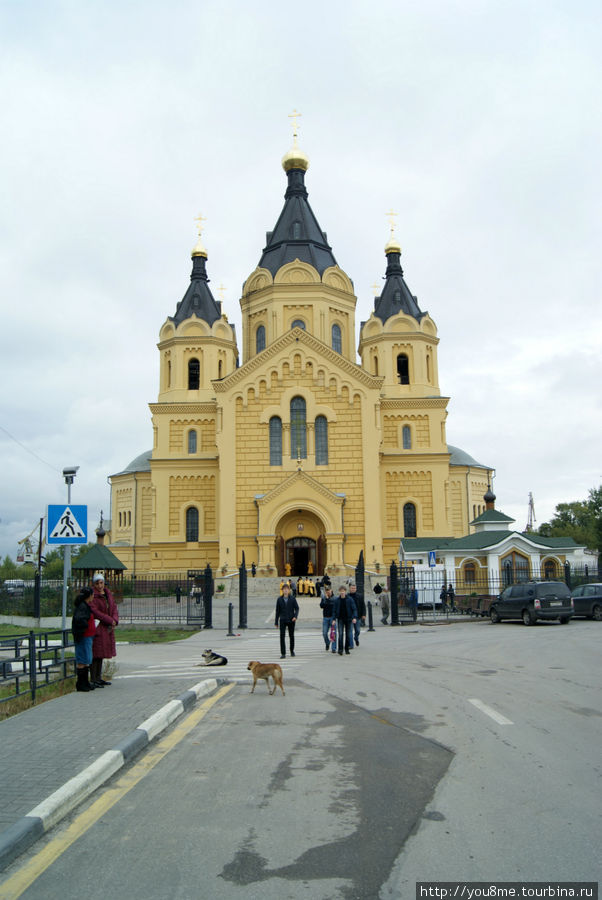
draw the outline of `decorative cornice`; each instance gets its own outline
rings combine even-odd
[[[233,373],[224,377],[221,381],[212,381],[216,393],[226,393],[244,381],[257,370],[263,368],[286,348],[298,344],[322,357],[327,362],[340,371],[369,389],[380,391],[384,382],[384,377],[370,375],[358,365],[352,362],[333,350],[316,337],[300,328],[295,328],[281,336],[258,355],[249,360]]]
[[[381,411],[396,409],[436,408],[446,408],[450,397],[439,397],[415,398],[400,399],[389,398],[381,398]]]
[[[152,414],[171,414],[188,415],[196,413],[210,413],[215,414],[218,406],[214,400],[209,402],[193,403],[189,402],[149,403],[149,408]]]
[[[263,506],[272,502],[281,494],[286,491],[293,482],[299,481],[314,492],[319,494],[330,503],[342,505],[345,499],[343,495],[336,494],[322,484],[311,476],[301,470],[297,470],[285,479],[278,485],[262,496],[256,498],[258,506]]]

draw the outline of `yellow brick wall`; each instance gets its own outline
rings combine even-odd
[[[206,452],[214,450],[216,445],[215,434],[215,421],[207,419],[173,419],[170,421],[169,440],[169,451],[175,455],[187,453],[186,436],[190,429],[195,429],[197,432],[197,447],[199,451]]]
[[[386,471],[385,476],[385,494],[386,500],[385,523],[385,532],[396,531],[400,536],[403,530],[402,511],[403,503],[408,501],[413,502],[418,506],[417,513],[418,535],[421,528],[425,530],[432,529],[434,520],[433,499],[432,476],[430,471]]]
[[[403,445],[402,440],[402,429],[404,425],[410,425],[412,430],[412,449],[428,449],[430,446],[430,430],[429,417],[426,415],[403,415],[393,416],[385,415],[383,418],[383,440],[386,447],[401,449]]]
[[[181,509],[183,504],[194,502],[202,504],[204,516],[200,516],[199,525],[199,534],[216,534],[216,485],[214,476],[171,476],[169,482],[170,486],[169,491],[170,504],[169,513],[169,536],[180,536]],[[181,535],[183,541],[186,535]]]
[[[152,520],[152,487],[144,487],[142,492],[141,523],[141,539],[144,541],[149,541],[151,536]]]
[[[362,428],[361,405],[358,399],[350,404],[347,388],[339,386],[333,378],[328,385],[320,384],[320,378],[314,379],[311,367],[302,372],[299,357],[291,359],[293,375],[288,373],[288,364],[284,364],[280,379],[272,379],[269,398],[270,406],[278,407],[282,401],[281,415],[283,423],[283,466],[269,466],[269,423],[257,424],[265,402],[261,388],[246,395],[246,406],[240,398],[236,405],[236,493],[237,499],[236,522],[237,533],[241,535],[255,534],[257,526],[257,511],[254,501],[255,493],[266,493],[281,483],[291,470],[286,468],[286,462],[290,457],[287,424],[290,420],[289,401],[282,399],[285,392],[289,397],[291,388],[311,390],[316,404],[330,407],[336,413],[336,422],[329,421],[328,428],[329,465],[325,466],[313,466],[308,458],[302,462],[304,471],[314,476],[331,491],[346,493],[345,516],[345,531],[351,533],[362,533],[364,517],[363,471],[361,438]],[[314,429],[308,427],[308,457],[314,452]],[[313,425],[308,415],[308,426]]]

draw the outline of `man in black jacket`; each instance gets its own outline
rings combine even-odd
[[[338,634],[337,646],[339,655],[343,655],[343,647],[347,656],[353,648],[353,626],[355,625],[357,617],[357,610],[355,604],[354,599],[347,594],[345,585],[341,585],[339,589],[339,597],[335,600],[334,615],[337,622]]]
[[[288,584],[283,584],[282,593],[278,598],[276,606],[275,627],[280,627],[280,638],[281,658],[285,658],[286,654],[285,637],[286,630],[288,629],[290,650],[290,656],[295,657],[294,648],[295,643],[294,636],[295,625],[299,612],[299,606],[294,596],[291,596],[291,592]]]
[[[354,626],[354,635],[355,643],[358,647],[360,643],[359,639],[362,625],[365,626],[366,612],[366,607],[363,595],[359,594],[357,591],[356,583],[354,581],[350,581],[349,586],[349,595],[355,603],[357,613],[357,617]]]

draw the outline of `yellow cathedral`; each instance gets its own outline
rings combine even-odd
[[[206,251],[200,238],[193,251],[190,286],[159,332],[160,380],[157,401],[150,404],[154,445],[112,478],[110,544],[132,574],[181,572],[210,566],[222,575],[235,572],[243,558],[262,575],[303,574],[347,574],[363,549],[366,568],[376,570],[396,559],[401,538],[458,537],[469,533],[469,523],[485,509],[484,499],[493,471],[446,442],[447,398],[439,392],[437,327],[407,286],[401,264],[401,249],[393,233],[385,248],[386,264],[383,286],[368,320],[361,323],[356,353],[356,299],[351,278],[340,267],[309,203],[305,180],[309,162],[294,137],[293,147],[281,160],[287,180],[284,205],[254,271],[249,274],[242,288],[242,361],[234,329],[209,288]]]

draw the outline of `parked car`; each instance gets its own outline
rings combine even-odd
[[[2,586],[3,590],[9,595],[14,596],[22,596],[25,588],[25,581],[21,579],[6,579]]]
[[[598,621],[602,621],[602,583],[582,584],[572,590],[572,594],[574,602],[574,616],[585,616],[588,618],[592,618]]]
[[[504,619],[522,620],[525,625],[535,624],[539,620],[559,620],[561,624],[567,624],[574,613],[574,607],[572,595],[567,585],[562,582],[551,581],[529,582],[509,586],[503,592],[490,606],[490,618],[493,625]]]

